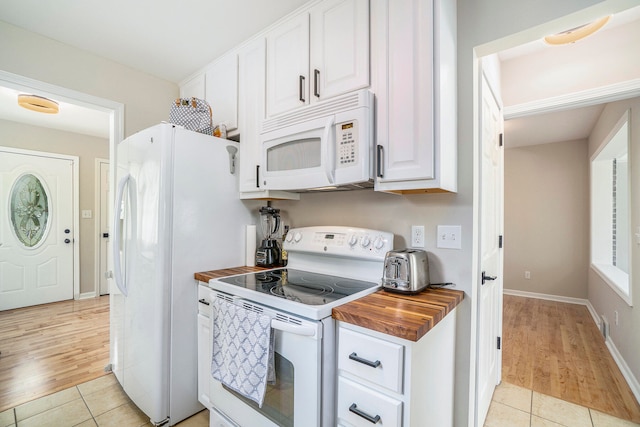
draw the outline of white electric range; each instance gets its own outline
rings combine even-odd
[[[282,248],[288,252],[288,265],[283,268],[216,279],[209,281],[209,301],[219,298],[272,317],[271,326],[275,334],[275,349],[276,383],[268,386],[265,401],[262,407],[232,391],[211,378],[209,394],[212,426],[274,426],[291,427],[306,426],[327,427],[335,425],[335,325],[331,315],[332,308],[374,292],[380,287],[385,254],[393,248],[393,234],[376,230],[337,226],[318,226],[292,229],[287,235]]]

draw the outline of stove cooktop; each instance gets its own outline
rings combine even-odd
[[[375,291],[380,285],[376,283],[287,268],[282,268],[261,272],[251,273],[218,279],[210,282],[210,287],[267,306],[288,311],[295,314],[318,320],[330,316],[332,308]]]
[[[220,281],[262,293],[309,305],[323,305],[379,285],[375,283],[291,269],[281,269],[236,276],[220,279]]]

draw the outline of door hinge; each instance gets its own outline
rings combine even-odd
[[[497,349],[500,350],[501,348],[501,337],[497,337]]]
[[[499,237],[499,248],[503,248],[503,237],[501,234]]]
[[[502,147],[504,142],[504,135],[505,134],[501,133],[499,135],[499,146]]]

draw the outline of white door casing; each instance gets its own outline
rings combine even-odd
[[[97,295],[104,295],[109,294],[109,284],[107,276],[108,267],[107,263],[109,254],[108,255],[109,233],[110,228],[109,215],[110,201],[109,194],[109,161],[105,159],[96,159],[96,199],[95,246],[96,260],[95,265],[96,277]]]
[[[1,147],[0,155],[0,310],[16,308],[64,300],[73,299],[79,290],[78,281],[79,238],[77,213],[78,181],[78,157]],[[12,216],[10,203],[13,197],[16,214]],[[29,181],[29,185],[21,185]]]
[[[501,372],[501,351],[498,347],[498,341],[501,334],[502,310],[502,253],[500,239],[503,227],[503,148],[501,144],[501,135],[503,127],[502,111],[483,73],[482,75],[480,105],[480,173],[481,177],[480,206],[480,269],[481,273],[479,294],[478,327],[477,390],[477,425],[482,425],[486,417],[495,387],[500,382]]]

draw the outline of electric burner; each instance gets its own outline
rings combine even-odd
[[[338,277],[286,268],[263,272],[253,273],[219,279],[223,282],[277,297],[295,301],[308,305],[324,305],[364,290],[379,286],[375,283]]]

